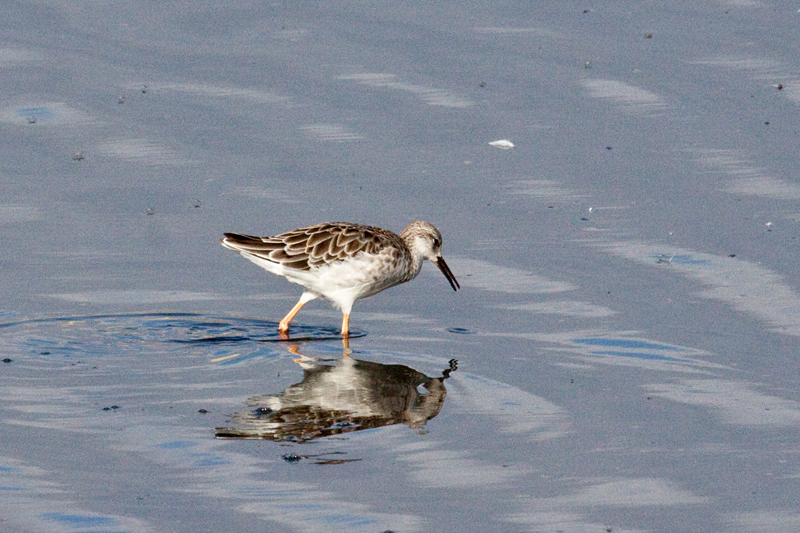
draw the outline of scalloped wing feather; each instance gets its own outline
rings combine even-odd
[[[287,268],[306,271],[316,268],[337,260],[344,260],[360,253],[377,254],[388,246],[405,247],[403,240],[397,235],[381,228],[345,223],[325,223],[295,230],[271,237],[258,237],[227,233],[223,242],[226,246],[240,252],[256,256],[269,261],[281,264]]]

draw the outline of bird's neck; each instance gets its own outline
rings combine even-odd
[[[415,278],[419,274],[421,270],[424,259],[423,255],[419,253],[415,253],[413,249],[409,249],[409,253],[407,259],[410,263],[410,268],[407,269],[407,275],[404,281],[408,281]]]

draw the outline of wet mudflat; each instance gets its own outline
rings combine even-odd
[[[10,4],[0,25],[0,132],[0,231],[5,252],[0,260],[0,530],[33,532],[266,531],[791,531],[800,528],[798,473],[800,303],[798,145],[800,90],[796,5],[748,2],[678,3],[666,10],[629,2],[601,5],[478,4],[466,7],[228,2],[224,5],[68,2]],[[444,255],[463,289],[455,293],[431,264],[415,280],[355,304],[348,348],[337,335],[341,315],[322,300],[309,303],[299,314],[289,342],[279,338],[276,326],[301,291],[219,246],[223,231],[270,235],[317,222],[347,220],[399,230],[415,218],[433,222],[444,235]]]

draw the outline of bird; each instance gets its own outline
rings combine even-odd
[[[306,303],[321,296],[331,301],[343,314],[341,336],[348,338],[350,313],[356,300],[374,295],[386,289],[411,280],[420,273],[424,259],[433,262],[446,277],[455,292],[461,287],[441,254],[442,235],[432,224],[422,221],[413,221],[399,235],[383,228],[345,222],[328,222],[297,229],[269,237],[260,237],[226,232],[220,243],[268,271],[305,288],[297,303],[279,323],[279,332],[284,336],[288,334],[290,322]]]

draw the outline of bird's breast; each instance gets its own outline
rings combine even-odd
[[[314,274],[318,281],[316,289],[320,294],[325,295],[343,290],[352,291],[353,296],[357,299],[373,295],[385,289],[412,279],[419,273],[419,268],[411,262],[408,258],[387,253],[373,254],[362,254],[340,261],[333,262],[318,268]]]

